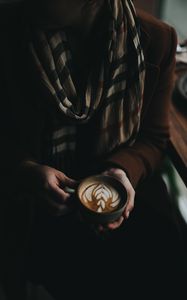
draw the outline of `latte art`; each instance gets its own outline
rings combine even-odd
[[[86,207],[90,209],[99,213],[102,213],[114,211],[118,206],[120,202],[120,198],[119,194],[116,189],[109,185],[100,183],[92,183],[86,187],[82,194],[82,201]]]

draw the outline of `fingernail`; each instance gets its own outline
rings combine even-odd
[[[73,194],[75,193],[75,189],[69,188],[70,187],[65,187],[64,190],[66,193]]]
[[[129,217],[130,213],[131,212],[127,211],[126,216],[127,220]]]
[[[69,198],[70,200],[71,195],[70,194],[66,194],[66,197],[65,195],[64,201],[68,200]]]

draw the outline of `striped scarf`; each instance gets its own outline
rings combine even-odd
[[[50,136],[52,148],[50,153],[52,161],[55,161],[55,157],[61,157],[60,162],[56,167],[63,170],[70,168],[72,157],[75,155],[77,147],[77,129],[80,124],[89,124],[90,120],[98,113],[100,118],[97,121],[95,134],[96,136],[96,141],[92,147],[95,157],[101,157],[109,153],[124,143],[129,146],[133,144],[139,131],[141,111],[142,107],[145,75],[145,68],[144,57],[140,42],[136,13],[132,1],[126,0],[109,0],[108,2],[111,17],[108,28],[107,53],[100,59],[99,72],[91,68],[84,96],[78,94],[71,75],[72,57],[71,52],[68,46],[68,40],[66,34],[63,30],[57,30],[51,34],[41,29],[35,30],[35,39],[30,44],[30,51],[42,83],[51,95],[51,100],[56,102],[59,112],[68,120],[67,124],[63,124],[60,121]]]

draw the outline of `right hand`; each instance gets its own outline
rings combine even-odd
[[[54,168],[45,165],[41,165],[31,161],[26,161],[22,164],[21,171],[21,182],[22,186],[25,186],[26,191],[38,199],[41,199],[43,204],[48,207],[51,213],[55,214],[59,214],[63,210],[65,206],[68,206],[68,201],[71,195],[65,191],[66,187],[74,189],[77,185],[76,181],[66,176],[63,172],[59,171]]]

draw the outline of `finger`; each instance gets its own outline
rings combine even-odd
[[[128,210],[125,210],[123,215],[125,216],[123,217],[127,220],[128,219],[130,215],[130,211],[127,209]]]
[[[64,192],[65,192],[71,195],[74,195],[76,191],[76,189],[75,188],[71,188],[66,186],[63,188]]]
[[[108,224],[108,228],[112,230],[116,229],[120,227],[124,220],[124,219],[123,215],[121,218],[120,216],[120,219],[112,223]]]
[[[103,172],[101,173],[105,175],[115,176],[113,177],[117,176],[119,180],[119,176],[120,177],[126,176],[126,173],[121,169],[115,168],[111,168],[109,169],[108,169]]]
[[[77,186],[78,182],[75,180],[70,178],[64,174],[63,183],[67,186],[71,188],[75,188]]]
[[[130,214],[134,207],[134,202],[132,199],[128,201],[123,214],[124,218],[127,219],[129,218]]]
[[[105,171],[101,173],[104,175],[106,175],[110,174],[108,170]]]
[[[134,198],[135,194],[133,190],[129,191],[131,192],[127,192],[127,202],[123,215],[125,218],[126,219],[128,219],[130,214],[134,207]]]
[[[56,212],[64,210],[65,204],[61,204],[55,201],[54,202],[54,197],[53,197],[48,193],[44,192],[46,193],[41,193],[40,192],[39,197],[42,201],[47,209],[51,213],[56,213]],[[49,208],[50,206],[50,210]]]
[[[50,190],[51,195],[55,196],[54,197],[54,200],[58,201],[60,204],[67,201],[70,197],[70,195],[71,194],[67,193],[57,185],[52,185],[51,188],[51,192]]]
[[[126,175],[126,174],[123,170],[113,168],[109,169],[102,173],[105,175],[113,176],[114,177],[122,183],[125,188],[127,192],[127,200],[126,207],[125,207],[123,215],[125,219],[128,219],[130,214],[130,213],[134,207],[135,190],[133,188],[130,181]],[[113,225],[112,226],[113,228]]]
[[[112,175],[117,178],[122,183],[125,188],[127,192],[127,202],[123,215],[126,220],[127,218],[128,220],[130,213],[134,207],[134,204],[135,192],[128,178],[125,173],[126,172],[121,172],[121,170],[117,171],[113,170],[114,169],[110,169],[106,171],[103,173],[110,175],[114,174]]]

